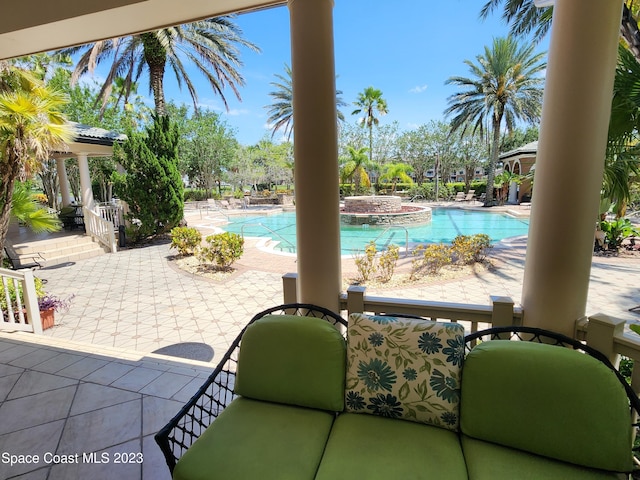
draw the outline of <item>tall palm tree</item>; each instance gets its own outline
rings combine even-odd
[[[186,70],[185,63],[192,63],[205,78],[215,93],[219,95],[228,110],[228,104],[223,91],[228,86],[240,101],[239,87],[244,86],[244,80],[238,69],[243,65],[240,59],[240,46],[259,52],[258,46],[242,38],[242,30],[231,21],[230,17],[216,17],[192,23],[134,35],[100,41],[92,44],[65,49],[60,52],[71,55],[82,52],[72,76],[72,82],[77,81],[85,72],[93,72],[99,63],[111,60],[111,66],[98,96],[105,106],[117,77],[124,78],[125,102],[134,83],[138,82],[143,72],[148,72],[150,89],[153,93],[156,114],[162,115],[166,114],[164,91],[164,74],[167,64],[173,71],[179,86],[186,85],[191,97],[196,111],[198,110],[198,96],[194,85]]]
[[[388,113],[388,109],[386,101],[382,96],[382,91],[369,86],[362,92],[358,94],[358,98],[354,105],[359,107],[352,112],[352,115],[358,115],[362,113],[365,115],[362,120],[362,126],[366,126],[369,130],[369,153],[371,163],[373,160],[372,156],[373,148],[373,126],[379,124],[379,120],[376,113],[382,116]]]
[[[2,251],[9,224],[15,183],[18,178],[37,171],[41,161],[47,158],[50,152],[72,138],[72,132],[60,111],[67,98],[59,92],[45,86],[43,82],[23,72],[18,72],[22,80],[20,87],[0,93],[0,252]],[[17,72],[7,69],[7,75],[16,75]]]
[[[493,185],[495,169],[499,154],[500,136],[503,119],[509,131],[514,128],[516,120],[524,120],[530,122],[538,121],[541,111],[542,89],[544,79],[538,75],[547,65],[542,61],[544,53],[534,54],[534,46],[530,44],[521,46],[511,37],[495,38],[491,47],[485,46],[484,54],[478,55],[475,62],[464,60],[471,73],[471,78],[455,76],[448,79],[445,83],[460,86],[462,90],[448,98],[448,106],[445,111],[445,115],[455,115],[451,122],[452,133],[461,128],[463,132],[470,127],[473,132],[483,132],[487,123],[491,127],[492,141],[488,169],[487,188],[485,206],[493,205]]]
[[[511,29],[510,34],[516,36],[527,35],[534,31],[534,40],[539,42],[550,29],[553,7],[539,9],[535,5],[533,0],[488,0],[482,9],[480,14],[481,18],[485,18],[502,4],[502,17]],[[640,10],[640,6],[633,0],[626,0],[623,7],[623,13],[621,25],[621,34],[636,58],[640,63],[640,33],[637,22],[637,16]]]
[[[269,109],[267,123],[271,125],[272,133],[271,137],[273,138],[277,131],[282,130],[288,143],[293,132],[293,98],[292,71],[289,65],[285,63],[284,68],[285,74],[274,74],[278,81],[269,83],[276,89],[268,94],[274,101],[271,105],[264,107]],[[336,100],[337,116],[339,123],[345,120],[344,115],[339,108],[348,105],[341,99],[342,91],[336,89]]]

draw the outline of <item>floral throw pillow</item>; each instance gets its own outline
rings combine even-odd
[[[464,351],[464,328],[456,323],[438,322],[404,317],[374,316],[357,313],[349,316],[347,344],[346,409],[351,412],[372,414],[424,423],[452,430],[458,430],[461,374]]]

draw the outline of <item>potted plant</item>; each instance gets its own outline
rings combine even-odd
[[[71,295],[65,298],[62,298],[55,295],[48,294],[38,298],[38,303],[43,330],[53,327],[54,323],[54,316],[55,312],[67,311],[70,307],[71,301],[74,295]]]

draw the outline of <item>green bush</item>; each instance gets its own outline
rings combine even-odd
[[[456,262],[460,264],[466,265],[478,262],[481,262],[485,260],[488,249],[492,248],[490,237],[485,234],[475,234],[470,236],[464,235],[459,235],[453,240],[451,248],[452,252],[456,258]]]
[[[413,261],[412,268],[412,276],[424,269],[429,274],[437,274],[446,265],[450,264],[452,262],[451,251],[451,247],[441,243],[439,244],[432,244],[425,247],[421,246],[414,250],[414,255],[418,255],[423,254],[417,259]]]
[[[7,312],[7,292],[13,310],[16,311],[18,307],[16,292],[13,279],[7,279],[7,287],[6,291],[3,282],[0,282],[0,308],[3,312]],[[41,279],[37,277],[34,277],[34,281],[37,298],[45,297],[45,292],[43,283]],[[21,282],[18,282],[18,291],[22,307],[25,308],[25,301]]]
[[[623,218],[619,218],[612,221],[604,221],[600,222],[600,229],[605,232],[605,241],[608,246],[609,250],[613,250],[617,251],[620,247],[625,239],[632,236],[640,236],[640,232],[632,225],[629,219]]]
[[[237,234],[226,232],[225,233],[217,234],[206,237],[207,246],[203,247],[199,250],[197,255],[200,261],[204,263],[215,263],[220,269],[226,269],[232,265],[234,261],[238,260],[242,255],[244,251],[244,238]]]
[[[185,256],[194,254],[201,243],[202,239],[201,233],[196,229],[192,227],[176,227],[171,230],[172,241],[170,247],[171,248],[176,248],[179,254]]]
[[[358,280],[362,283],[367,282],[375,272],[376,270],[375,258],[377,253],[375,242],[371,241],[365,249],[364,255],[356,254],[355,257],[355,264],[359,274]]]
[[[204,201],[211,197],[210,192],[204,189],[184,189],[184,201]]]
[[[390,281],[396,268],[399,257],[399,247],[395,245],[389,245],[386,251],[382,253],[379,259],[379,275],[382,281],[386,282]]]

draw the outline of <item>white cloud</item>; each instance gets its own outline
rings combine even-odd
[[[411,93],[418,94],[424,92],[428,87],[427,83],[423,85],[415,86],[408,91]]]
[[[230,116],[234,116],[245,115],[250,113],[249,110],[245,109],[229,109],[231,110],[225,112],[226,114]]]

